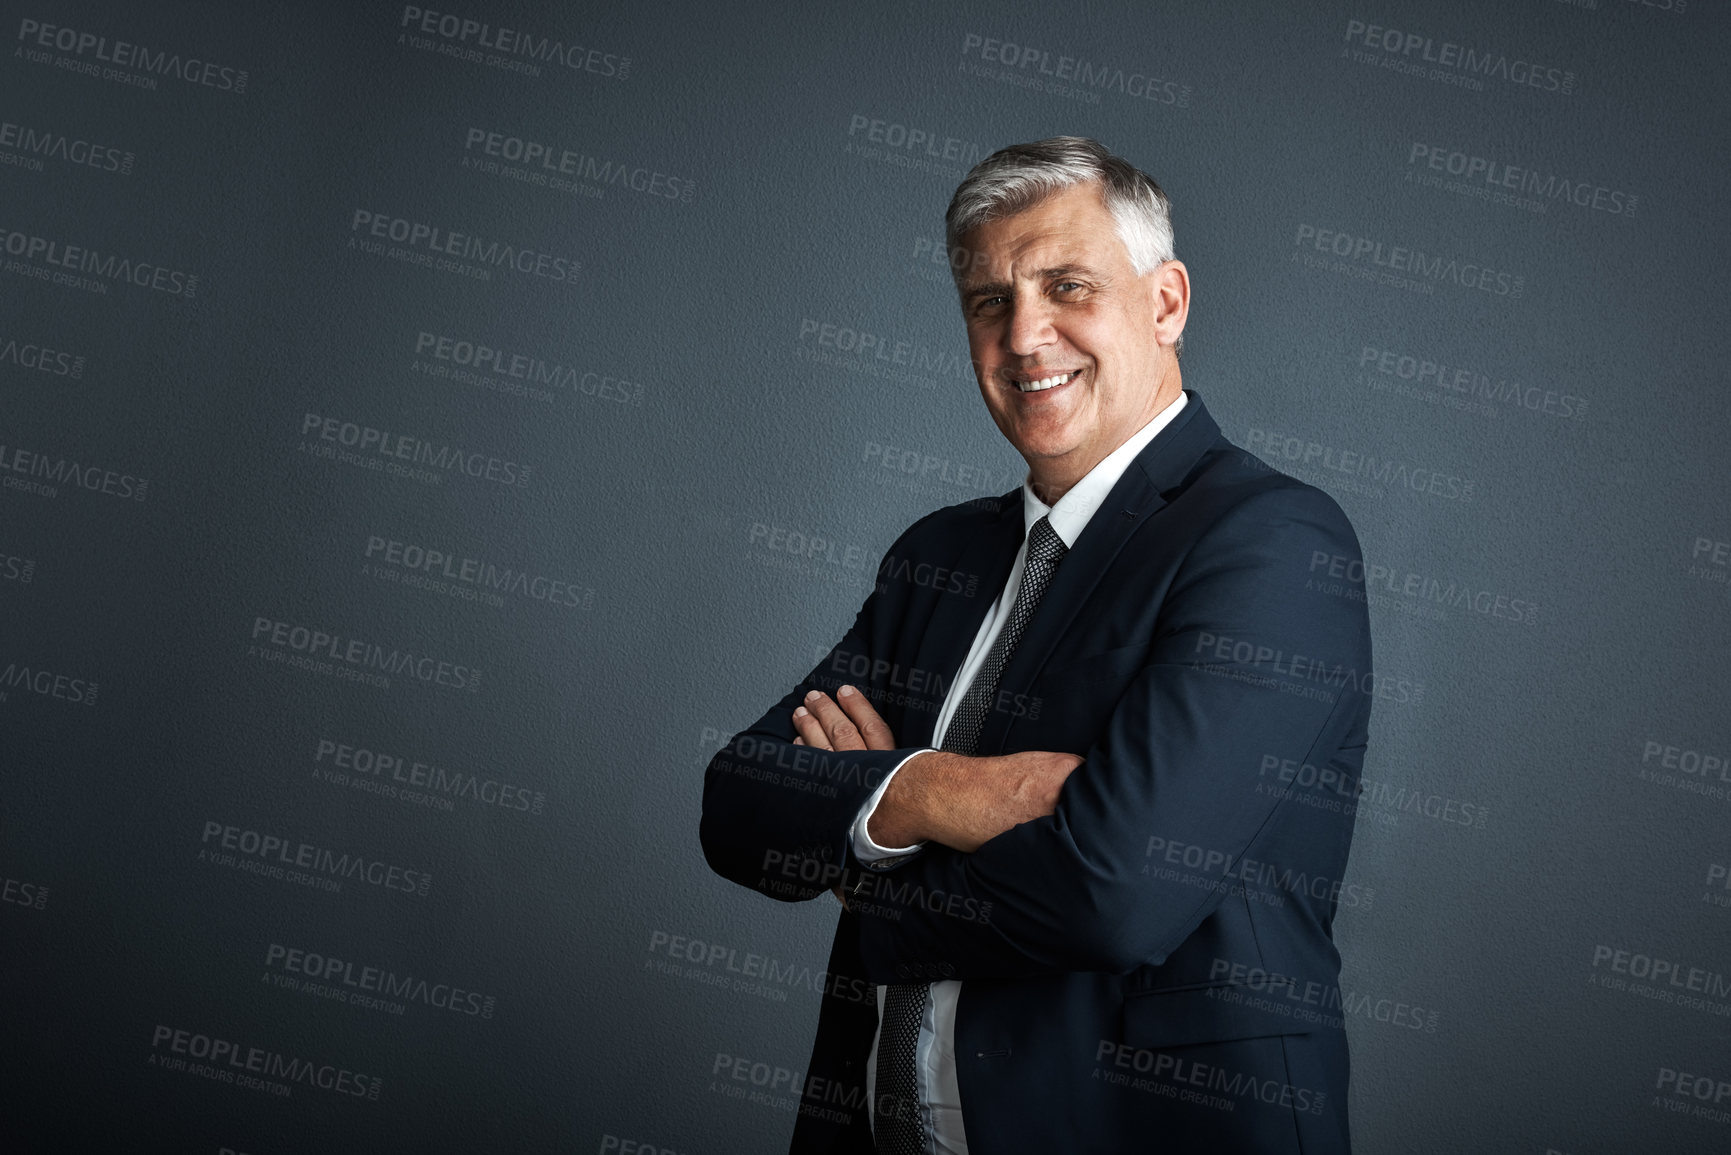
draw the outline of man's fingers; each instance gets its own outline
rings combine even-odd
[[[845,909],[848,907],[847,896],[844,889],[841,885],[837,885],[831,889]]]
[[[892,730],[877,712],[865,695],[850,685],[843,685],[838,690],[837,700],[841,708],[852,720],[862,735],[867,749],[876,750],[896,749],[896,744]]]
[[[805,707],[798,707],[794,712],[792,720],[798,734],[795,742],[821,749],[832,749],[823,725]]]
[[[812,691],[805,700],[804,707],[812,718],[816,719],[827,739],[826,748],[834,750],[857,750],[866,748],[862,734],[855,724],[829,696],[819,691]],[[802,727],[801,732],[806,734],[810,742],[816,743],[809,730]],[[801,719],[797,708],[795,714],[796,726]]]

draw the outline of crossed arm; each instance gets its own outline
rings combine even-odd
[[[1061,787],[1083,759],[1060,751],[1027,751],[999,756],[976,757],[929,750],[912,756],[895,774],[871,816],[867,832],[881,846],[904,846],[917,842],[934,842],[961,852],[972,852],[989,840],[1023,822],[1054,813]],[[894,750],[897,745],[890,728],[862,693],[844,684],[833,698],[819,690],[809,691],[803,704],[794,710],[795,744],[830,750]]]
[[[778,729],[817,757],[860,758],[883,772],[906,757],[872,817],[869,834],[882,845],[927,841],[926,850],[883,871],[876,895],[894,894],[892,917],[860,917],[859,946],[868,979],[905,982],[909,977],[1002,978],[1072,971],[1123,972],[1165,959],[1221,901],[1227,889],[1222,872],[1253,862],[1283,825],[1290,829],[1276,844],[1303,860],[1275,865],[1304,872],[1342,861],[1351,818],[1294,802],[1265,777],[1269,765],[1333,765],[1355,777],[1369,704],[1357,682],[1316,685],[1311,670],[1343,670],[1353,679],[1370,671],[1368,620],[1363,601],[1306,590],[1317,556],[1358,558],[1358,545],[1337,506],[1317,492],[1287,489],[1254,496],[1220,515],[1168,587],[1147,656],[1083,758],[1039,750],[979,759],[894,749],[894,737],[861,695],[809,692],[785,699]],[[1221,885],[1159,870],[1153,848],[1180,846],[1212,866]],[[870,789],[823,809],[823,826],[836,846]],[[840,881],[828,875],[808,895]],[[798,833],[818,830],[815,816]]]

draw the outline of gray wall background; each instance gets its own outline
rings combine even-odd
[[[1097,136],[1163,182],[1195,291],[1183,372],[1236,442],[1337,496],[1357,527],[1371,571],[1379,698],[1349,881],[1374,898],[1340,912],[1356,1135],[1362,1151],[1722,1151],[1731,1140],[1731,723],[1726,710],[1731,517],[1726,510],[1726,16],[1717,4],[1652,2],[982,5],[634,5],[617,12],[522,4],[396,6],[43,3],[11,7],[0,81],[0,1090],[9,1148],[237,1150],[783,1150],[814,1025],[835,907],[776,905],[710,875],[696,840],[702,766],[841,637],[895,534],[926,510],[1017,485],[1024,467],[979,403],[941,251],[942,210],[968,164],[1003,144],[1064,132]],[[510,246],[565,280],[472,256],[455,272],[388,233],[417,225]],[[342,445],[346,423],[437,459],[417,474]],[[575,154],[575,177],[510,163],[513,139]],[[242,1081],[223,1050],[330,1078]],[[434,661],[374,685],[352,677],[393,654]],[[297,628],[342,638],[308,663]],[[397,994],[378,1007],[354,998],[389,972]]]

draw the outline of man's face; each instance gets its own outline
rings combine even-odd
[[[1071,484],[1178,396],[1176,361],[1168,346],[1182,329],[1189,287],[1183,266],[1175,260],[1138,278],[1095,182],[1057,192],[1023,212],[983,224],[962,240],[973,251],[961,287],[963,312],[981,391],[995,424],[1030,464],[1036,482]]]

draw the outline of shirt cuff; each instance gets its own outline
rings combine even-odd
[[[909,847],[889,848],[881,846],[871,839],[867,831],[868,822],[896,773],[913,757],[926,752],[935,752],[934,747],[916,751],[900,762],[887,774],[879,786],[863,805],[851,829],[851,844],[856,857],[863,865],[885,869],[924,848],[924,843],[917,843]]]

